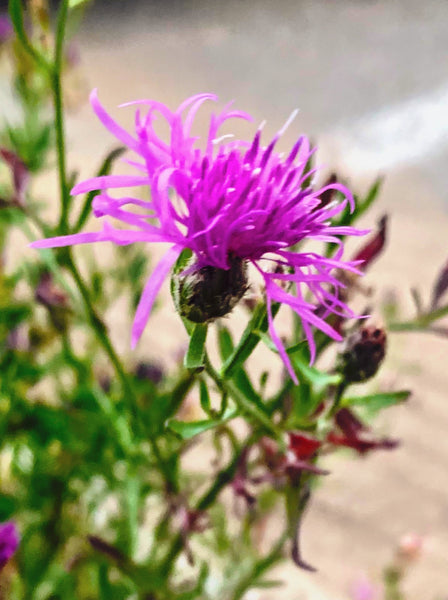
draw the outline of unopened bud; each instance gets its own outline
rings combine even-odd
[[[145,362],[139,362],[136,367],[135,371],[135,375],[137,379],[142,380],[148,380],[157,385],[162,381],[164,376],[164,372],[162,368],[155,363]]]
[[[401,538],[399,542],[398,551],[399,557],[408,561],[412,561],[417,559],[420,557],[422,550],[424,541],[422,536],[418,535],[414,533],[408,533]]]
[[[222,269],[211,266],[204,266],[200,267],[193,263],[187,266],[184,270],[173,275],[173,295],[176,307],[179,313],[184,317],[195,323],[202,323],[222,317],[230,313],[241,299],[247,290],[247,267],[246,262],[237,257],[229,257],[230,269]]]
[[[345,348],[339,358],[338,370],[343,374],[344,378],[347,383],[363,382],[374,376],[377,372],[385,356],[387,336],[384,329],[373,326],[363,326],[346,340]]]

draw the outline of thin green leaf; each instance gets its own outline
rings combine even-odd
[[[276,426],[271,419],[267,406],[263,404],[261,400],[254,391],[255,397],[250,393],[248,398],[243,390],[242,383],[244,380],[244,387],[247,383],[247,376],[240,374],[245,372],[239,370],[236,375],[238,380],[225,382],[225,389],[234,400],[240,410],[250,416],[268,431],[281,443],[283,442],[282,432]]]
[[[116,436],[117,441],[125,454],[133,453],[134,445],[133,438],[129,424],[124,414],[120,413],[116,408],[110,398],[99,389],[92,390],[92,394],[103,414],[109,423]]]
[[[370,414],[374,414],[384,409],[404,402],[409,398],[411,391],[405,390],[395,392],[381,393],[357,397],[343,398],[341,405],[347,407],[356,406],[365,408]]]
[[[199,379],[200,395],[200,404],[202,408],[207,415],[211,415],[211,406],[210,397],[207,386],[203,379]]]
[[[24,50],[41,66],[46,70],[51,69],[51,66],[45,57],[38,51],[34,48],[29,40],[25,29],[23,15],[23,8],[21,0],[9,0],[8,10],[10,18],[14,28],[14,30],[18,39],[21,43]]]
[[[279,354],[279,351],[270,337],[266,332],[256,330],[254,333],[259,336],[262,342],[274,353]],[[303,348],[306,343],[303,339],[301,341],[285,349],[287,354],[291,355],[303,349]]]
[[[198,323],[194,325],[191,335],[188,349],[184,359],[184,367],[191,370],[199,369],[204,367],[205,349],[205,345],[208,327],[207,324]]]
[[[266,312],[266,306],[260,303],[255,309],[252,317],[243,333],[239,342],[232,353],[224,363],[221,369],[220,374],[223,379],[226,379],[234,373],[245,361],[251,354],[260,340],[260,332],[266,332],[268,329],[268,320]],[[280,303],[275,303],[272,308],[272,314],[274,318],[280,308]]]
[[[227,410],[221,419],[210,419],[188,422],[184,422],[173,419],[169,421],[168,426],[169,429],[178,435],[184,440],[190,439],[204,432],[215,428],[234,418],[238,415],[238,410],[234,408]]]
[[[231,333],[227,327],[220,325],[218,328],[218,342],[221,358],[224,362],[230,357],[234,349],[234,345]]]
[[[295,353],[291,357],[293,365],[304,379],[309,383],[318,388],[323,388],[340,383],[341,379],[341,374],[330,374],[323,372],[316,368],[309,365],[300,354]]]

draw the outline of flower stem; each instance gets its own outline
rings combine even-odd
[[[205,511],[212,505],[223,488],[231,482],[238,468],[240,456],[237,451],[225,469],[221,470],[217,475],[214,481],[210,487],[199,500],[196,505],[194,510],[201,511]],[[175,561],[182,550],[184,546],[184,538],[182,533],[178,533],[174,539],[170,548],[161,567],[161,574],[164,578],[168,578],[174,567]]]
[[[240,600],[250,588],[254,586],[263,574],[282,558],[284,545],[288,538],[288,530],[285,530],[279,538],[269,553],[265,556],[256,561],[250,570],[241,580],[237,585],[233,593],[232,600]]]
[[[73,261],[69,250],[68,249],[66,265],[72,274],[78,288],[83,298],[90,322],[99,342],[112,364],[122,385],[124,396],[136,429],[138,434],[146,437],[140,413],[139,414],[137,399],[134,389],[124,368],[107,334],[106,328],[104,324],[98,316],[91,302],[89,292],[76,266]],[[177,484],[166,462],[161,453],[155,436],[149,434],[148,439],[160,471],[164,478],[168,489],[172,490],[177,488]]]
[[[226,380],[215,370],[205,352],[204,362],[207,374],[213,379],[221,393],[226,394],[233,398],[239,409],[249,415],[280,442],[282,441],[282,433],[274,424],[266,413],[256,404],[247,398],[237,387],[232,381]]]
[[[58,228],[59,234],[64,234],[68,232],[68,219],[69,197],[66,175],[66,158],[63,107],[63,95],[61,79],[63,56],[65,31],[69,5],[69,0],[62,0],[59,9],[57,19],[54,60],[51,73],[51,85],[53,97],[54,108],[58,171],[60,195],[61,207],[61,213]]]
[[[261,329],[261,325],[264,319],[266,319],[266,308],[264,304],[260,303],[255,308],[252,316],[237,346],[222,366],[219,374],[222,379],[228,379],[237,367],[243,363],[244,361],[251,353],[260,340],[259,336],[253,333],[256,330]]]
[[[410,331],[431,331],[429,326],[435,321],[440,319],[448,314],[448,303],[431,311],[418,315],[415,320],[404,322],[393,322],[388,325],[388,329],[395,332]]]
[[[328,417],[333,417],[337,412],[339,409],[342,398],[348,386],[348,384],[344,381],[342,381],[337,387],[333,403],[328,413]]]

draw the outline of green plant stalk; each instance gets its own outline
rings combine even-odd
[[[105,324],[98,317],[92,305],[89,292],[78,270],[71,257],[70,251],[67,251],[67,266],[71,272],[84,301],[91,325],[94,330],[98,340],[109,358],[121,382],[129,411],[139,434],[144,436],[142,421],[138,411],[137,398],[135,392],[126,372],[106,332]],[[153,436],[149,436],[149,441],[153,453],[156,459],[159,469],[163,475],[169,489],[176,489],[177,485],[173,478],[169,468],[162,456],[156,440]]]
[[[344,380],[337,387],[333,403],[328,413],[328,417],[333,417],[337,412],[339,410],[343,395],[347,389],[348,385]]]
[[[54,107],[58,173],[61,205],[61,213],[58,227],[58,231],[61,235],[68,233],[68,214],[70,197],[67,184],[66,171],[66,159],[64,125],[63,95],[61,79],[64,45],[64,40],[69,4],[69,0],[62,0],[58,11],[56,32],[54,61],[51,76],[51,83]]]
[[[222,366],[220,370],[219,377],[224,380],[229,378],[232,374],[236,367],[248,357],[259,342],[261,338],[253,332],[259,329],[266,318],[266,306],[261,302],[254,310],[252,317],[247,326],[238,344],[232,353]],[[274,307],[273,312],[273,317],[277,313],[278,307]]]
[[[9,0],[8,9],[9,14],[14,27],[14,30],[23,48],[44,71],[50,72],[51,68],[51,64],[48,61],[45,56],[40,53],[30,42],[25,29],[23,19],[23,9],[21,0]]]
[[[195,505],[194,510],[203,511],[207,510],[214,502],[224,487],[230,483],[235,475],[238,467],[240,456],[237,451],[226,468],[220,471],[212,484]],[[182,533],[178,533],[174,539],[170,548],[160,568],[160,575],[165,578],[168,578],[174,567],[175,561],[184,547],[184,538]]]
[[[399,332],[410,331],[431,331],[428,327],[435,322],[448,314],[448,304],[427,313],[418,316],[415,320],[400,322],[393,322],[388,325],[389,331]]]
[[[218,388],[223,394],[227,394],[234,399],[239,409],[251,416],[255,420],[281,443],[282,443],[282,433],[272,422],[269,416],[262,411],[252,402],[245,397],[238,389],[233,382],[229,380],[227,381],[219,375],[212,365],[206,353],[204,359],[206,371],[216,384]]]
[[[82,278],[71,256],[70,250],[66,249],[66,260],[65,264],[72,274],[78,289],[82,296],[87,313],[93,329],[99,342],[112,364],[122,385],[124,391],[127,398],[131,414],[135,421],[140,427],[141,423],[137,409],[137,399],[133,388],[121,362],[107,335],[105,325],[99,318],[91,302],[89,291]],[[195,373],[183,373],[179,380],[175,385],[171,393],[172,402],[173,406],[178,406],[188,392],[195,379]],[[155,439],[149,438],[156,460],[161,470],[170,489],[176,489],[170,473],[166,466]],[[43,235],[46,235],[46,229],[44,224],[33,214],[26,213]],[[73,295],[70,289],[65,283],[64,288],[69,290],[71,296]],[[34,239],[33,238],[27,228],[27,234],[30,239]]]
[[[261,576],[277,562],[282,559],[284,546],[289,536],[289,531],[284,531],[269,553],[265,556],[256,561],[247,574],[245,574],[234,590],[232,600],[241,600],[246,592],[259,580]]]

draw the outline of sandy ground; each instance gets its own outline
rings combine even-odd
[[[378,299],[392,287],[410,317],[409,287],[417,285],[427,299],[434,277],[447,256],[447,110],[439,111],[448,83],[446,64],[448,3],[444,2],[355,1],[279,2],[276,9],[268,2],[186,2],[149,4],[143,9],[126,2],[116,2],[113,16],[95,11],[82,39],[85,88],[96,87],[108,109],[130,99],[152,97],[175,106],[188,94],[213,89],[225,100],[238,98],[237,106],[254,114],[257,122],[268,119],[267,134],[275,132],[297,105],[302,113],[286,135],[286,143],[305,130],[320,142],[322,160],[349,176],[354,188],[363,190],[380,170],[388,176],[379,203],[364,221],[371,226],[384,211],[391,215],[391,234],[386,253],[370,272],[368,284],[376,287]],[[407,580],[408,600],[438,600],[446,597],[448,586],[448,432],[447,372],[448,340],[424,335],[394,334],[384,368],[372,387],[410,388],[415,392],[407,405],[389,411],[382,430],[403,440],[400,449],[358,460],[341,455],[329,462],[332,473],[317,492],[303,527],[304,554],[320,571],[310,576],[287,565],[278,572],[289,582],[282,591],[262,594],[260,598],[335,600],[347,598],[351,582],[364,572],[377,577],[401,535],[412,531],[427,537],[424,555]],[[86,176],[113,142],[85,105],[67,121],[71,159]],[[155,346],[149,341],[160,338],[157,354],[173,355],[179,344],[177,317],[168,305],[148,329],[139,350],[143,355]],[[116,340],[123,348],[127,326],[117,315],[114,325]],[[129,125],[132,114],[113,112]]]

